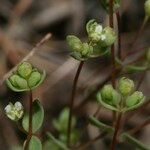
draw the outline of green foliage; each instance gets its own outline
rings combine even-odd
[[[94,117],[90,116],[89,119],[90,123],[95,126],[102,130],[103,131],[110,133],[113,133],[114,132],[114,128],[103,123],[98,120]]]
[[[46,75],[45,71],[44,71],[41,73],[37,71],[37,69],[32,67],[32,65],[27,62],[24,62],[19,65],[18,66],[17,71],[12,74],[6,81],[7,86],[12,90],[16,92],[28,91],[33,89],[40,85],[43,81]]]
[[[61,148],[58,150],[62,149],[60,150],[69,150],[64,143],[56,139],[52,134],[48,132],[47,135],[50,141],[50,143],[53,143],[59,147],[57,148]],[[56,148],[56,150],[57,150],[57,149]]]
[[[35,136],[32,136],[29,142],[28,150],[42,150],[42,144],[39,138]]]
[[[34,100],[33,105],[33,116],[32,123],[33,133],[35,133],[42,125],[44,118],[44,111],[43,107],[40,102],[39,100]],[[29,121],[29,117],[28,113],[25,113],[25,114],[22,120],[22,125],[24,129],[24,130],[28,132]]]
[[[59,117],[58,118],[58,119],[53,120],[53,124],[55,128],[59,131],[59,138],[58,138],[61,142],[66,143],[67,139],[67,134],[66,136],[68,125],[69,109],[70,108],[64,108],[60,113]],[[76,119],[73,115],[72,120],[72,130],[73,128],[71,135],[71,143],[76,143],[77,139],[78,141],[79,135],[79,134],[75,128],[74,130],[74,128],[76,124]]]

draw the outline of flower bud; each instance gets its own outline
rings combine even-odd
[[[93,47],[91,46],[87,43],[83,43],[82,45],[82,49],[81,54],[83,57],[90,57],[90,55],[91,55],[93,51]]]
[[[33,72],[32,72],[28,80],[28,85],[29,87],[33,87],[37,85],[41,79],[41,74],[37,71]]]
[[[101,38],[101,36],[103,28],[101,25],[96,22],[94,21],[96,20],[91,20],[87,23],[86,27],[86,31],[87,29],[88,36],[90,40],[90,41],[94,42],[98,42]]]
[[[28,88],[27,81],[23,78],[19,77],[21,76],[16,75],[12,75],[9,79],[11,83],[14,87],[17,87],[21,89],[25,89]]]
[[[126,101],[126,105],[127,107],[131,107],[139,103],[144,97],[143,93],[138,91],[137,91],[132,94],[132,95],[127,97]]]
[[[14,121],[17,121],[22,118],[23,114],[24,113],[22,104],[20,102],[16,102],[14,105],[11,103],[5,107],[5,112],[8,118]]]
[[[119,80],[118,87],[118,88],[120,92],[123,96],[126,96],[130,94],[134,89],[134,82],[131,80],[125,77],[123,77]]]
[[[26,78],[24,79],[28,78],[32,71],[32,65],[31,64],[27,62],[24,62],[20,64],[17,69],[18,73],[21,77]]]
[[[146,58],[147,56],[147,60],[150,64],[150,47],[147,51]]]
[[[101,91],[101,96],[103,101],[111,105],[118,105],[120,101],[120,95],[116,92],[118,91],[114,90],[115,89],[111,86],[113,85],[108,84],[110,85],[105,85]]]
[[[103,47],[108,47],[112,45],[115,41],[117,37],[115,32],[112,28],[108,27],[105,27],[102,33],[101,38],[101,42]]]
[[[146,0],[145,5],[144,3],[145,11],[146,14],[149,18],[150,16],[150,0]]]
[[[70,35],[68,36],[67,37],[67,42],[70,47],[72,51],[81,51],[82,47],[82,43],[79,38],[75,37],[77,36]]]

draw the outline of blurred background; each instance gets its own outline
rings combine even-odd
[[[29,60],[31,62],[40,69],[45,69],[47,73],[46,79],[42,85],[34,91],[34,98],[39,98],[45,108],[45,118],[43,126],[39,133],[39,136],[44,139],[45,133],[47,131],[54,132],[54,128],[51,122],[59,113],[64,107],[68,105],[72,84],[73,78],[77,68],[78,62],[69,56],[69,51],[65,39],[68,34],[73,34],[79,37],[83,40],[87,38],[86,33],[85,26],[88,20],[94,19],[104,25],[108,25],[108,16],[104,9],[100,6],[100,0],[0,0],[0,79],[2,80],[5,74],[28,54],[33,47],[48,33],[52,33],[52,38],[43,45]],[[97,106],[93,92],[100,83],[107,78],[111,71],[110,68],[110,57],[103,57],[101,58],[92,59],[87,61],[80,76],[75,104],[75,113],[78,117],[78,126],[79,130],[82,130],[86,121],[86,116],[94,113],[97,108]],[[26,136],[20,132],[15,124],[9,120],[7,118],[4,113],[4,107],[10,102],[21,101],[27,109],[28,107],[28,93],[19,94],[12,92],[3,84],[1,84],[0,89],[0,150],[15,150],[15,146],[22,144]],[[121,9],[121,30],[123,55],[130,51],[129,50],[137,32],[141,26],[144,16],[144,7],[143,7],[145,0],[122,0]],[[140,37],[136,43],[134,50],[137,52],[144,50],[150,46],[150,23],[147,23]],[[125,127],[131,127],[143,122],[150,114],[150,108],[147,107],[143,113],[135,116]],[[98,130],[90,126],[89,126],[82,131],[82,140],[85,141],[98,135]],[[150,125],[136,135],[144,143],[150,145]],[[147,72],[140,90],[148,97],[150,97],[149,91],[150,87],[149,72]],[[100,118],[110,123],[112,117],[110,112],[103,109],[101,112]],[[106,140],[98,142],[88,149],[106,149],[107,139]],[[142,74],[140,73],[128,75],[137,82]],[[133,150],[135,148],[126,145],[125,144],[123,149],[129,148]],[[131,55],[131,59],[136,56]],[[115,26],[117,27],[116,22],[115,18]]]

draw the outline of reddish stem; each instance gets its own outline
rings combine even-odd
[[[81,61],[78,67],[75,77],[73,82],[73,86],[71,94],[70,105],[69,117],[68,122],[67,137],[67,145],[70,146],[70,138],[71,130],[72,118],[73,112],[74,100],[76,92],[77,85],[79,77],[80,74],[84,63],[84,61]]]
[[[113,140],[112,141],[110,150],[115,150],[115,147],[117,143],[117,137],[119,130],[122,116],[122,114],[123,113],[119,112],[116,123],[115,127],[115,131],[113,136]]]
[[[120,60],[122,60],[122,56],[121,45],[121,17],[119,11],[116,13],[117,22],[118,26],[118,56]]]
[[[27,138],[25,146],[25,148],[23,149],[28,150],[28,146],[31,138],[32,136],[32,122],[33,108],[33,99],[32,90],[30,90],[29,93],[29,129]]]

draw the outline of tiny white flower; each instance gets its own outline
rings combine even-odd
[[[16,102],[14,105],[15,107],[18,111],[23,109],[23,107],[21,103],[20,102]]]
[[[22,104],[20,102],[16,102],[14,105],[11,103],[8,104],[5,108],[5,112],[8,118],[14,121],[17,121],[22,118],[24,112]]]
[[[101,33],[103,29],[101,25],[97,25],[95,29],[95,32],[100,33]]]
[[[6,113],[9,113],[12,109],[12,108],[10,104],[6,106],[5,109]]]
[[[106,39],[106,36],[105,35],[101,35],[101,39],[102,41]]]

